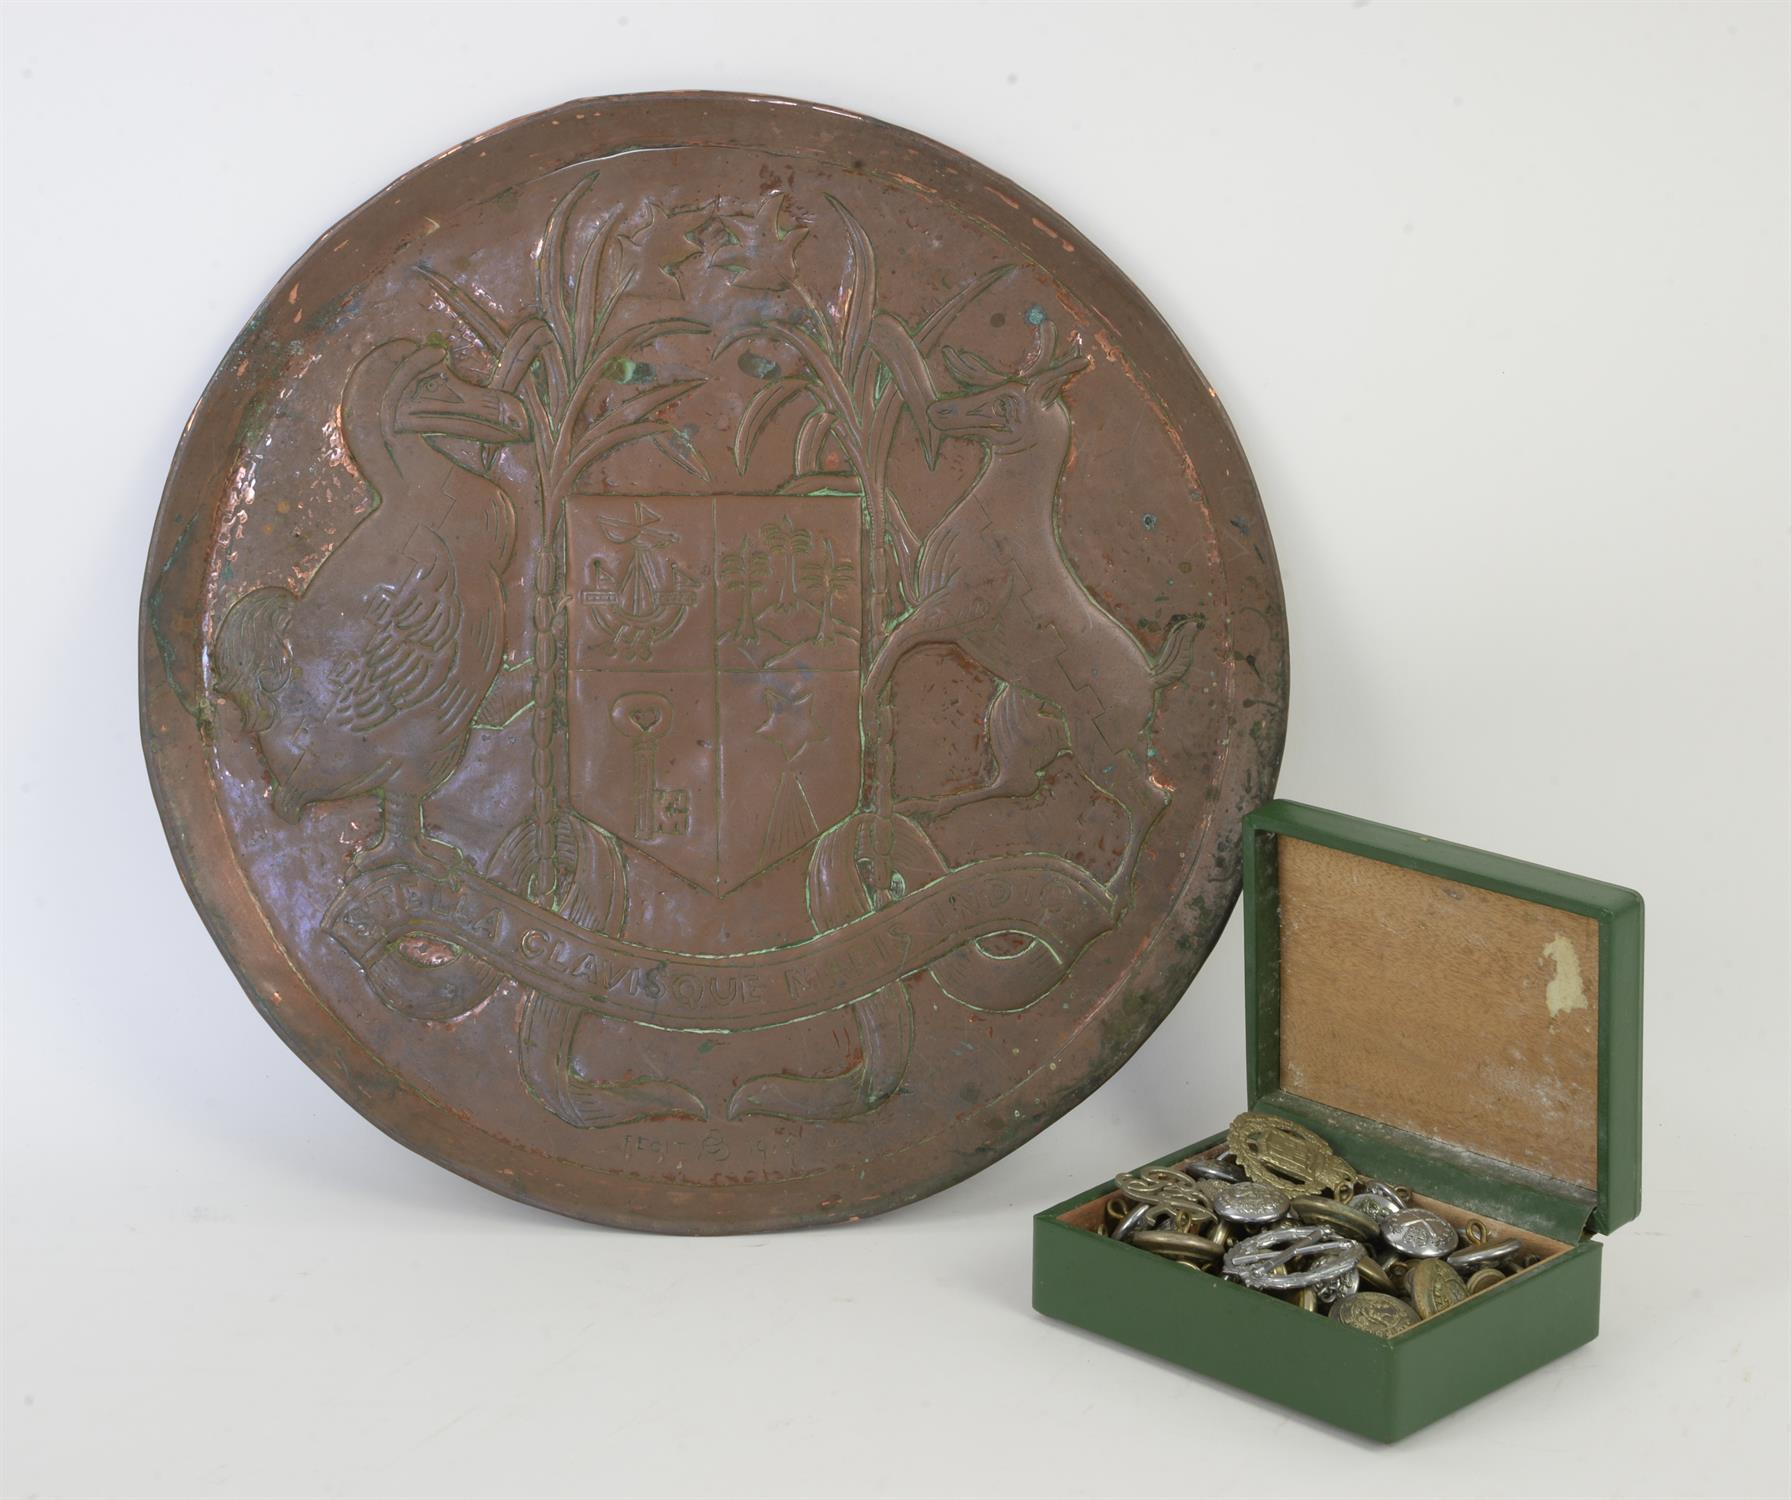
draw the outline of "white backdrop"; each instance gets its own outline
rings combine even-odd
[[[865,7],[170,7],[10,9],[5,35],[5,1186],[5,1482],[7,1494],[221,1496],[1604,1493],[1783,1493],[1786,1480],[1787,528],[1787,12],[1782,6]],[[1241,954],[1234,926],[1176,1014],[1112,1083],[1061,1124],[984,1174],[920,1206],[847,1230],[695,1243],[592,1230],[498,1200],[402,1151],[339,1102],[260,1022],[199,926],[167,857],[136,744],[135,632],[140,571],[164,473],[189,406],[260,296],[321,229],[411,165],[496,122],[578,95],[677,87],[737,88],[831,101],[934,134],[1040,193],[1135,276],[1219,388],[1255,466],[1280,554],[1291,618],[1294,694],[1284,794],[1638,887],[1649,901],[1646,1211],[1608,1250],[1600,1340],[1388,1452],[1037,1317],[1028,1310],[1030,1212],[1223,1123],[1242,1103]]]

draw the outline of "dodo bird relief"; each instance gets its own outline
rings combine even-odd
[[[762,1228],[856,1216],[900,1204],[977,1170],[1063,1112],[1118,1066],[1181,994],[1236,896],[1240,812],[1270,791],[1286,699],[1285,640],[1273,554],[1243,460],[1209,390],[1136,290],[1042,205],[943,147],[837,112],[713,95],[574,104],[471,142],[399,182],[319,241],[248,327],[201,403],[169,482],[145,591],[145,735],[171,838],[200,906],[269,1020],[340,1092],[401,1140],[490,1187],[586,1218],[665,1229]]]

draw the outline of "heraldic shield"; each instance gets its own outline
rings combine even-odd
[[[857,496],[726,495],[652,497],[572,496],[568,504],[568,547],[579,589],[570,629],[568,720],[571,802],[582,816],[689,881],[726,894],[809,847],[856,806],[862,776],[857,711],[861,689],[860,506]]]
[[[425,1152],[504,1192],[602,1221],[691,1231],[780,1227],[876,1213],[967,1175],[1050,1122],[1109,1075],[1178,999],[1238,891],[1237,811],[1270,791],[1285,702],[1285,635],[1272,549],[1245,467],[1209,388],[1131,285],[1036,201],[931,143],[835,112],[704,95],[537,116],[442,159],[304,262],[224,367],[172,478],[144,607],[151,760],[189,880],[230,922],[225,941],[270,1018],[355,1105]]]

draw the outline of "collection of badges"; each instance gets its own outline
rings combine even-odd
[[[1246,1112],[1231,1122],[1224,1148],[1173,1168],[1154,1167],[1118,1174],[1101,1231],[1118,1240],[1289,1301],[1387,1339],[1441,1313],[1542,1259],[1516,1238],[1496,1236],[1476,1218],[1458,1225],[1429,1208],[1416,1206],[1410,1189],[1364,1179],[1315,1132],[1274,1116]]]

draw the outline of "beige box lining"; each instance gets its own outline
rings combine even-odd
[[[1596,1188],[1599,936],[1595,919],[1281,835],[1275,840],[1279,882],[1281,1086],[1286,1092],[1586,1188]]]

